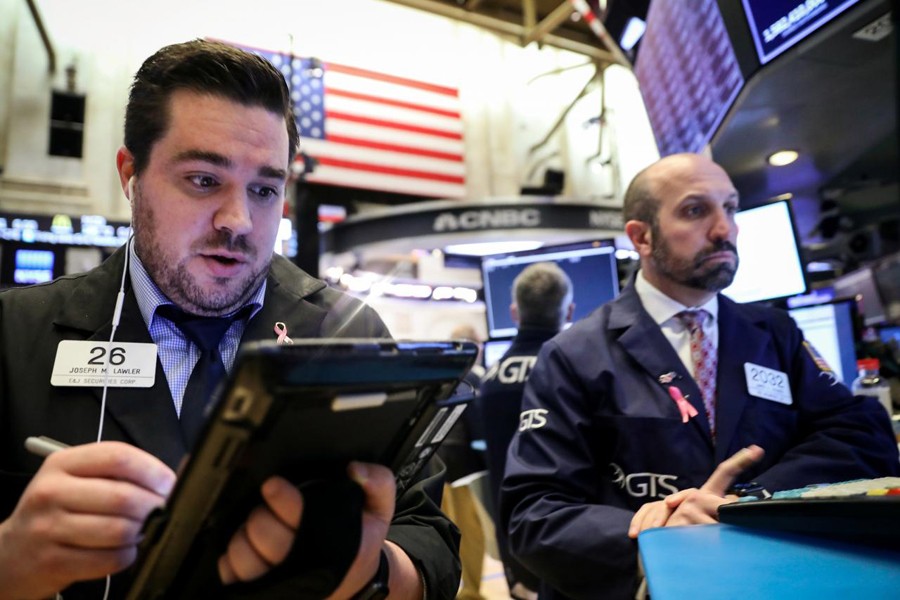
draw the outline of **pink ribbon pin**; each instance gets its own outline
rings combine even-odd
[[[681,414],[683,423],[688,423],[689,418],[697,416],[698,412],[694,406],[689,403],[676,386],[669,386],[668,389],[669,394],[678,407]]]
[[[287,335],[287,330],[286,325],[282,322],[276,322],[274,327],[274,331],[278,336],[276,343],[280,345],[284,345],[285,344],[290,345],[294,343],[292,339]]]

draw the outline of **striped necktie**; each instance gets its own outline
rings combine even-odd
[[[711,341],[705,334],[702,326],[709,313],[703,309],[694,311],[682,311],[676,315],[690,334],[690,350],[693,367],[693,374],[702,394],[706,413],[713,439],[715,441],[715,421],[717,353]]]

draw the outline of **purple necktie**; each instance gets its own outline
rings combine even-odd
[[[710,339],[705,335],[702,324],[709,314],[706,310],[698,310],[694,311],[683,311],[675,315],[690,333],[690,349],[695,379],[702,393],[704,405],[712,436],[715,441],[715,413],[716,391],[717,353]]]

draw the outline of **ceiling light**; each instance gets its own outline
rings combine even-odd
[[[535,249],[540,247],[544,244],[539,241],[526,241],[481,242],[449,245],[444,248],[445,254],[452,254],[472,256],[482,256],[494,254],[502,254],[510,252],[523,251]]]
[[[642,19],[635,17],[631,17],[628,21],[622,34],[619,42],[622,49],[627,52],[633,48],[643,35],[646,29],[646,23]]]
[[[784,166],[792,163],[798,159],[799,153],[793,150],[781,150],[783,151],[778,151],[770,155],[767,160],[770,165],[775,166]]]

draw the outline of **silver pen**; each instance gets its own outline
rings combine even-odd
[[[52,453],[69,447],[69,445],[46,436],[32,436],[25,439],[25,447],[29,452],[42,457],[47,457]]]

